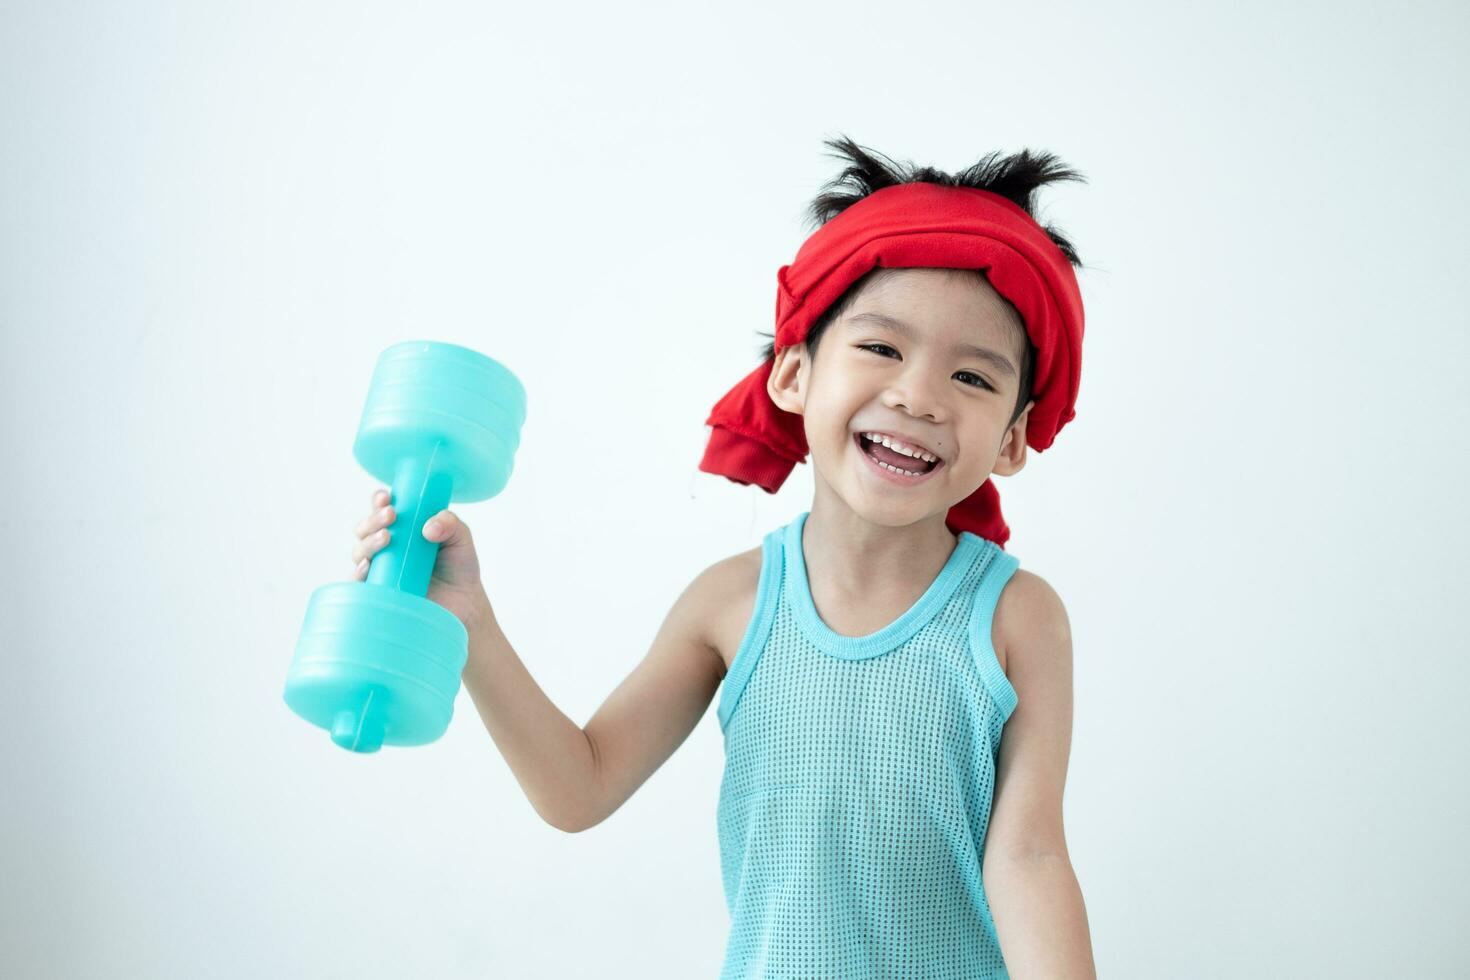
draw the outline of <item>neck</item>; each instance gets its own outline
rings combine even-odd
[[[905,526],[879,525],[866,520],[839,502],[826,502],[818,494],[803,527],[802,548],[810,578],[828,583],[844,594],[864,594],[888,591],[904,591],[917,582],[931,582],[950,557],[959,539],[945,524],[943,513]]]

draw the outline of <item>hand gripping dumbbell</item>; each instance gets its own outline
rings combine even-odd
[[[335,744],[356,752],[375,752],[382,744],[410,746],[432,742],[447,730],[467,655],[467,631],[455,615],[426,596],[439,545],[424,538],[423,525],[452,502],[475,502],[497,495],[509,480],[525,414],[525,391],[516,377],[500,363],[465,347],[445,343],[416,341],[392,345],[379,355],[353,450],[357,461],[378,480],[391,485],[396,516],[389,545],[374,555],[365,581],[347,580],[318,587],[311,595],[283,694],[287,705],[301,717],[329,731]]]

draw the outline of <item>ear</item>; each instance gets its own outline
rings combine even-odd
[[[794,344],[782,348],[775,353],[773,366],[767,381],[767,391],[773,402],[781,409],[797,414],[804,414],[808,374],[808,362],[805,344]]]
[[[1035,405],[1035,399],[1030,399],[1014,424],[1007,431],[996,460],[992,468],[992,473],[1004,476],[1012,476],[1024,467],[1026,459],[1026,429],[1031,408]]]

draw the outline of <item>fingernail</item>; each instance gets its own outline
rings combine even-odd
[[[440,528],[439,524],[432,522],[425,524],[425,534],[437,534]]]

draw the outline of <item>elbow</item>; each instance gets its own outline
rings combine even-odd
[[[545,823],[554,828],[568,834],[576,834],[588,829],[596,824],[583,819],[570,817],[569,815],[539,813]]]
[[[590,735],[583,730],[588,745],[591,762],[591,772],[589,777],[575,780],[577,790],[560,793],[555,800],[545,799],[541,801],[545,806],[535,805],[537,812],[548,825],[569,834],[576,834],[592,828],[603,821],[610,813],[604,811],[603,800],[604,794],[601,789],[597,773],[598,764],[596,746]]]
[[[562,819],[558,816],[549,815],[544,813],[537,813],[541,817],[544,823],[551,827],[568,834],[574,834],[579,832],[581,828],[571,821]]]
[[[596,815],[586,811],[574,813],[546,813],[538,810],[538,813],[547,824],[568,834],[580,833],[595,827],[605,819],[606,815]]]
[[[1048,840],[1025,840],[1012,845],[988,848],[982,862],[982,878],[993,870],[998,874],[1004,874],[1017,869],[1024,870],[1048,866],[1056,862],[1070,863],[1070,857],[1064,841]]]

